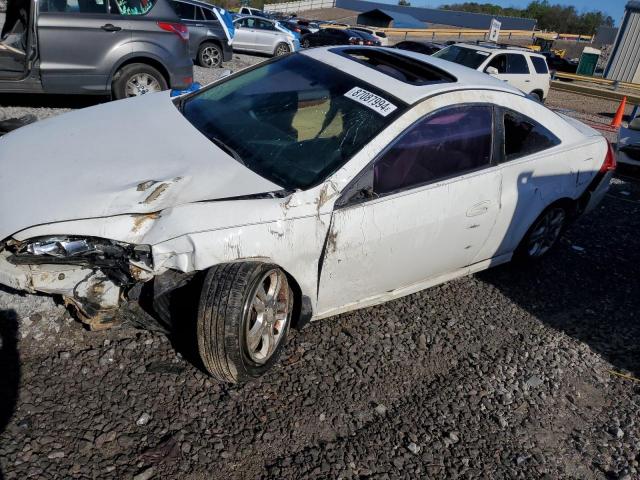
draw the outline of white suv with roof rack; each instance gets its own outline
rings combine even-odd
[[[527,94],[536,96],[542,103],[546,99],[550,86],[550,76],[545,57],[522,47],[478,42],[479,43],[460,43],[451,45],[433,54],[433,56],[460,64],[491,75],[510,84]]]

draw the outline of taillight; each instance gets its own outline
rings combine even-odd
[[[362,44],[362,39],[361,39],[354,37],[349,37],[348,42],[351,44]]]
[[[601,173],[605,173],[609,171],[612,171],[616,169],[617,164],[614,151],[612,145],[607,140],[607,153],[604,162],[601,167],[600,170]]]
[[[163,30],[177,34],[183,41],[188,41],[189,37],[189,33],[188,28],[185,24],[168,22],[157,22],[157,25]]]

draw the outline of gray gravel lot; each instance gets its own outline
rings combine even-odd
[[[231,387],[213,383],[192,359],[193,349],[182,341],[126,326],[102,332],[88,332],[49,297],[23,295],[0,289],[0,479],[45,478],[225,479],[376,478],[593,478],[634,480],[640,478],[640,307],[640,184],[636,172],[622,172],[614,179],[611,192],[597,210],[570,228],[557,250],[541,263],[530,267],[503,266],[388,303],[311,324],[291,337],[280,366],[256,383]],[[1,109],[3,115],[34,111],[41,118],[85,105],[68,99],[48,100],[48,107],[34,108],[28,98]],[[233,69],[255,61],[252,57],[238,56]],[[196,72],[201,82],[220,72]],[[572,108],[573,99],[559,99],[560,108]]]

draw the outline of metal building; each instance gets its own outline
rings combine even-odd
[[[608,79],[627,82],[640,83],[640,1],[634,0],[627,3],[624,16],[613,47],[609,62],[605,70],[605,77]]]
[[[384,9],[374,9],[369,11],[359,14],[357,18],[357,22],[359,25],[363,25],[386,28],[386,27],[403,28],[424,28],[427,26],[423,22],[408,14],[396,12]]]

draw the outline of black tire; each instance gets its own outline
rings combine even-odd
[[[544,104],[543,94],[537,91],[533,91],[530,95],[536,99],[539,103]]]
[[[206,370],[219,381],[231,383],[244,382],[262,376],[275,364],[286,342],[286,338],[291,321],[291,315],[293,304],[293,293],[286,280],[286,275],[275,265],[257,262],[243,262],[218,265],[213,267],[208,271],[202,287],[197,318],[197,336],[199,353]],[[262,361],[256,361],[251,352],[248,339],[250,327],[259,324],[252,314],[253,303],[259,288],[264,287],[264,282],[272,272],[277,272],[284,280],[281,288],[286,294],[286,302],[276,298],[275,303],[287,304],[286,320],[278,331],[279,339],[272,353]]]
[[[517,262],[524,263],[528,263],[538,261],[549,253],[557,244],[568,223],[569,213],[565,206],[558,204],[553,204],[545,209],[533,223],[524,236],[514,253],[513,259]],[[541,225],[546,219],[553,218],[556,214],[561,216],[559,223],[553,225],[552,232],[545,236],[542,242],[542,246],[538,248],[534,246],[537,242],[536,239],[542,227]]]
[[[302,47],[305,48],[310,48],[311,46],[311,44],[308,38],[304,38],[302,41]]]
[[[289,45],[283,42],[277,44],[274,50],[274,56],[280,56],[285,55],[291,52],[291,49]]]
[[[223,53],[221,47],[216,44],[212,42],[204,42],[200,47],[198,51],[197,60],[198,65],[205,68],[215,68],[221,66],[223,61]]]
[[[155,91],[167,90],[168,86],[167,81],[161,73],[155,68],[149,65],[141,63],[134,63],[125,66],[118,70],[114,76],[112,83],[112,94],[115,99],[121,99]],[[137,75],[153,79],[156,83],[147,85],[149,87],[153,84],[153,88],[148,91],[144,91],[146,87],[142,84],[136,95],[132,95],[128,93],[127,88],[128,83],[134,80]],[[155,86],[157,83],[157,89]]]

